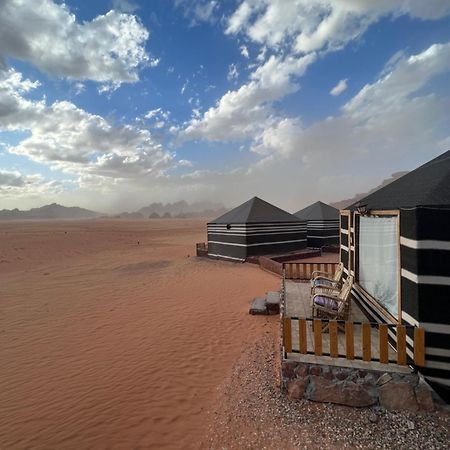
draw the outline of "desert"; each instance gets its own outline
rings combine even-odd
[[[250,298],[271,289],[278,289],[279,279],[253,266],[192,258],[196,241],[204,237],[205,220],[168,220],[138,221],[99,220],[76,222],[9,222],[0,224],[0,293],[2,305],[0,324],[2,370],[0,376],[2,391],[0,433],[0,448],[65,449],[195,448],[199,448],[220,386],[243,349],[267,330],[274,331],[276,317],[255,319],[247,314]]]

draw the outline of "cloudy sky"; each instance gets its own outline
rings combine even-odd
[[[151,0],[60,1],[44,0],[0,0],[0,208],[27,208],[55,202],[109,212],[136,209],[153,201],[210,200],[232,206],[256,194],[293,212],[318,199],[329,202],[349,197],[375,186],[396,171],[409,170],[450,148],[450,0]]]

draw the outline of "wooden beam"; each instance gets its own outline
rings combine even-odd
[[[379,358],[381,363],[387,364],[389,361],[388,338],[388,328],[386,324],[379,324],[378,328],[379,334]]]
[[[286,317],[284,318],[283,331],[283,339],[285,350],[288,354],[292,352],[292,338],[291,321],[290,317]]]
[[[299,319],[299,349],[300,353],[305,354],[307,353],[307,332],[306,325],[307,327],[306,320],[304,319]]]
[[[335,358],[338,357],[338,336],[337,332],[338,330],[337,323],[334,319],[329,322],[329,328],[330,350],[330,356]]]
[[[414,363],[417,365],[422,367],[425,366],[425,329],[416,327],[414,330]]]
[[[346,351],[346,358],[350,360],[354,360],[354,332],[353,323],[349,321],[345,322],[345,329]]]
[[[370,361],[371,359],[371,325],[368,323],[363,323],[362,326],[362,357],[364,361]]]
[[[315,355],[318,356],[322,356],[322,321],[319,319],[314,319],[313,323],[314,333],[314,347]]]
[[[406,344],[406,327],[402,325],[398,325],[397,328],[397,363],[400,365],[406,365],[407,363]]]

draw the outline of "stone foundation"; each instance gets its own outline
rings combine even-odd
[[[420,410],[433,411],[434,405],[430,387],[416,374],[410,374],[339,367],[284,360],[281,369],[283,391],[292,399],[307,399],[313,401],[339,404],[356,407],[366,407],[376,405],[381,406],[388,410],[406,411],[416,411]]]

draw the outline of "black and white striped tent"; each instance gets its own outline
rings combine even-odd
[[[421,371],[426,378],[449,402],[450,386],[450,151],[447,152],[373,193],[340,213],[340,237],[341,259],[345,267],[345,272],[356,277],[354,297],[371,319],[380,322],[408,324],[425,328],[426,364]],[[412,352],[412,330],[410,328],[407,338],[408,352]]]
[[[301,220],[307,222],[307,247],[320,248],[324,246],[339,246],[339,210],[331,206],[320,201],[319,201],[293,214]]]
[[[290,252],[306,248],[306,223],[289,213],[255,196],[248,201],[207,224],[208,238],[208,256],[238,261],[245,261],[247,257],[252,256]]]

